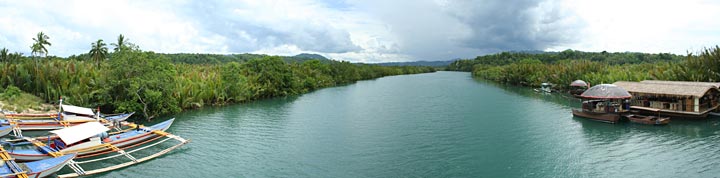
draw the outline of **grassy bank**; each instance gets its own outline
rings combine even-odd
[[[621,53],[599,53],[572,51],[566,51],[558,53],[540,53],[536,54],[522,53],[503,53],[478,57],[472,60],[461,60],[450,65],[448,69],[453,70],[471,71],[474,77],[510,84],[537,87],[544,82],[555,83],[559,89],[567,89],[569,83],[578,79],[584,80],[592,84],[611,83],[619,81],[662,80],[720,82],[720,47],[706,49],[698,53],[682,56],[667,54]]]

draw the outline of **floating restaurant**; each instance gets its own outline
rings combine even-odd
[[[611,84],[602,84],[591,87],[579,96],[582,100],[582,110],[572,109],[573,116],[582,117],[598,121],[612,123],[616,123],[620,121],[622,115],[630,111],[628,100],[632,96],[625,89]]]
[[[699,82],[664,81],[650,80],[636,82],[619,81],[613,84],[623,88],[632,94],[630,104],[630,108],[648,114],[655,114],[680,118],[705,118],[712,111],[718,108],[718,97],[720,97],[720,83]]]

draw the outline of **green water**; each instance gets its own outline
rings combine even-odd
[[[472,79],[469,73],[453,72],[438,72],[425,74],[386,77],[345,86],[323,89],[297,97],[274,99],[236,105],[192,111],[180,114],[169,132],[191,139],[191,143],[162,157],[139,165],[105,174],[99,177],[717,177],[720,173],[720,133],[717,119],[698,121],[674,121],[668,126],[649,126],[624,123],[613,125],[572,117],[570,109],[579,106],[579,101],[560,95],[537,94],[526,88],[504,86]]]

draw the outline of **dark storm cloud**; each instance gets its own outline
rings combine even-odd
[[[460,12],[465,14],[456,14],[455,16],[463,22],[468,24],[472,29],[472,36],[463,42],[468,47],[484,50],[493,51],[522,50],[542,50],[559,44],[571,42],[572,39],[564,35],[571,35],[574,26],[562,26],[567,24],[560,23],[566,18],[557,5],[546,1],[517,0],[515,1],[459,1],[449,4],[450,9],[464,9],[459,11],[450,11],[455,13]],[[541,3],[548,3],[548,5],[541,7]]]
[[[518,50],[541,50],[561,44],[573,42],[575,33],[581,28],[580,24],[572,20],[572,14],[559,7],[559,3],[551,0],[539,1],[522,0],[518,1],[494,0],[437,1],[419,1],[405,2],[381,1],[353,1],[354,5],[374,15],[388,24],[395,35],[399,37],[401,45],[401,51],[417,59],[444,60],[459,57],[468,57],[501,51]]]

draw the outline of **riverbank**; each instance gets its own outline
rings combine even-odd
[[[288,60],[279,56],[251,55],[238,61],[210,63],[197,63],[173,62],[172,55],[162,54],[136,49],[127,49],[113,53],[105,61],[92,61],[86,56],[72,56],[67,58],[51,57],[34,59],[25,57],[8,61],[0,62],[1,71],[0,86],[4,88],[12,86],[43,99],[43,103],[55,104],[61,96],[70,104],[94,108],[99,107],[103,113],[137,112],[144,119],[150,119],[208,105],[221,105],[246,102],[269,98],[297,95],[318,89],[352,83],[361,80],[373,79],[385,76],[434,72],[432,67],[394,67],[352,63],[341,61],[310,59],[298,60]],[[208,61],[203,58],[213,58],[220,55],[188,55],[198,61]]]
[[[622,81],[662,80],[677,81],[692,81],[715,82],[720,81],[720,47],[704,49],[696,54],[690,54],[686,56],[681,56],[663,53],[656,54],[636,53],[606,53],[582,52],[569,50],[561,52],[551,52],[535,54],[521,53],[502,53],[478,57],[471,60],[461,60],[449,65],[448,70],[472,71],[473,76],[501,83],[534,87],[546,82],[556,84],[556,88],[567,90],[571,82],[579,79],[588,82],[592,85]]]

